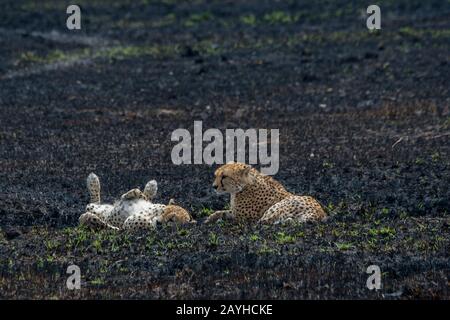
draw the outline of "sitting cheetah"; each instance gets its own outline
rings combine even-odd
[[[235,219],[241,221],[267,223],[281,223],[289,221],[297,221],[302,222],[323,220],[326,216],[325,212],[317,201],[313,198],[309,196],[298,196],[289,192],[278,182],[271,177],[262,174],[250,166],[242,163],[228,163],[218,168],[215,173],[215,178],[213,186],[218,193],[231,193],[230,205],[231,210],[216,211],[204,222],[208,223],[213,222],[223,217]]]
[[[85,225],[93,229],[108,228],[119,230],[121,229],[134,231],[135,230],[153,228],[158,223],[164,223],[173,222],[182,224],[185,223],[196,223],[186,210],[173,204],[173,200],[169,201],[169,205],[157,204],[151,202],[157,192],[157,182],[154,180],[149,181],[146,185],[143,192],[138,189],[133,189],[122,195],[120,199],[113,204],[102,204],[100,200],[100,179],[92,172],[87,179],[87,185],[90,195],[90,202],[86,208],[86,212],[80,216],[79,221],[81,225]]]

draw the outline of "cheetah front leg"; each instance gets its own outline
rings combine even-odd
[[[232,212],[231,210],[218,210],[220,211],[216,211],[208,217],[205,221],[205,223],[213,223],[220,219],[222,219],[233,220],[235,217]]]
[[[86,210],[87,212],[83,214],[79,217],[79,221],[80,225],[86,226],[90,229],[96,230],[109,228],[117,230],[119,229],[110,225],[106,222],[114,207],[108,204],[94,204],[92,203],[87,205]]]
[[[79,217],[79,224],[93,230],[98,230],[110,228],[115,230],[119,229],[115,227],[108,224],[97,215],[94,213],[90,212],[86,212]]]

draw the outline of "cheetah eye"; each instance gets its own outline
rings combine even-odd
[[[221,180],[221,184],[223,184],[223,181],[225,178],[232,181],[233,183],[235,181],[232,177],[228,176],[222,176]]]
[[[224,175],[223,174],[220,178],[220,184],[223,185],[223,180],[228,177]]]

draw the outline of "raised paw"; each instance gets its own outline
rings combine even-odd
[[[88,176],[86,181],[88,190],[90,195],[90,203],[100,203],[100,191],[101,189],[100,185],[100,181],[97,175],[91,172]]]
[[[213,223],[219,220],[220,219],[224,218],[224,216],[230,211],[226,210],[219,210],[221,211],[217,211],[210,215],[204,222],[205,223],[210,224],[208,223]]]
[[[122,199],[127,200],[140,199],[144,199],[146,198],[144,194],[139,190],[141,189],[136,188],[127,192],[121,196]]]
[[[157,183],[155,180],[150,180],[146,185],[144,189],[144,195],[148,198],[146,199],[151,200],[156,196],[158,188]]]

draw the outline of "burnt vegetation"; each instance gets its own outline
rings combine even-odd
[[[448,1],[381,1],[382,30],[370,33],[365,26],[365,2],[329,1],[196,1],[78,1],[82,11],[82,31],[68,31],[65,27],[67,1],[16,1],[3,0],[0,18],[0,298],[233,298],[315,299],[320,298],[448,299],[450,268],[449,165],[450,133],[449,92],[450,6]],[[202,120],[205,128],[280,128],[280,170],[276,176],[291,192],[315,196],[331,216],[325,223],[258,227],[220,222],[212,226],[201,223],[212,211],[225,208],[228,198],[216,195],[211,188],[214,168],[206,165],[172,165],[170,133],[179,127],[192,131],[194,120]],[[157,179],[160,191],[155,202],[166,203],[172,198],[192,212],[199,225],[158,227],[155,231],[132,234],[110,231],[95,233],[76,226],[88,200],[85,179],[92,170],[105,180],[105,202],[150,179]],[[382,290],[371,291],[366,288],[366,267],[379,264],[382,272]],[[66,290],[67,266],[77,264],[82,272],[82,290]]]

